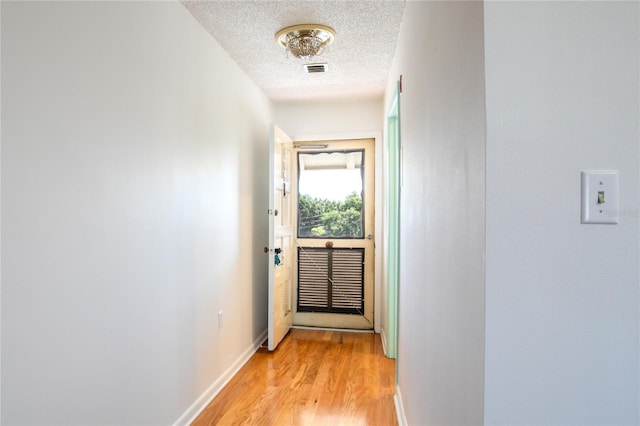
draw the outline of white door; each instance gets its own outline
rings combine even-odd
[[[268,209],[269,223],[269,247],[265,248],[269,255],[268,272],[269,289],[268,296],[268,350],[273,351],[291,328],[293,315],[292,311],[293,301],[293,229],[292,225],[293,205],[291,191],[292,162],[291,158],[293,147],[292,141],[278,126],[272,125],[270,131],[269,162],[269,205]]]

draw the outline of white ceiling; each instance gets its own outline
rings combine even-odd
[[[333,1],[316,0],[310,1],[293,0],[267,1],[185,1],[182,2],[190,12],[230,55],[258,86],[274,101],[284,101],[308,99],[330,99],[380,96],[384,91],[396,44],[405,4],[405,0]],[[303,68],[306,61],[294,58],[276,43],[275,34],[284,27],[308,23],[322,24],[332,27],[336,32],[336,39],[323,55],[314,57],[311,62],[329,64],[325,74],[307,74]]]

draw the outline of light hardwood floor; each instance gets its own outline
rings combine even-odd
[[[379,335],[371,334],[293,329],[273,353],[261,348],[206,408],[192,425],[198,426],[207,425],[362,425],[397,425],[393,399],[395,378],[395,361],[384,356]]]

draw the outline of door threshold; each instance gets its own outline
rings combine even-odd
[[[367,329],[350,329],[334,328],[320,327],[302,326],[298,326],[294,325],[290,328],[294,329],[307,330],[326,331],[347,332],[354,333],[358,333],[373,334],[375,330]]]

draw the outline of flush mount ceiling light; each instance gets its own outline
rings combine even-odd
[[[282,29],[275,35],[277,43],[297,58],[301,58],[307,60],[315,56],[322,54],[328,45],[332,43],[335,37],[335,31],[331,28],[326,26],[314,24],[303,24]]]

